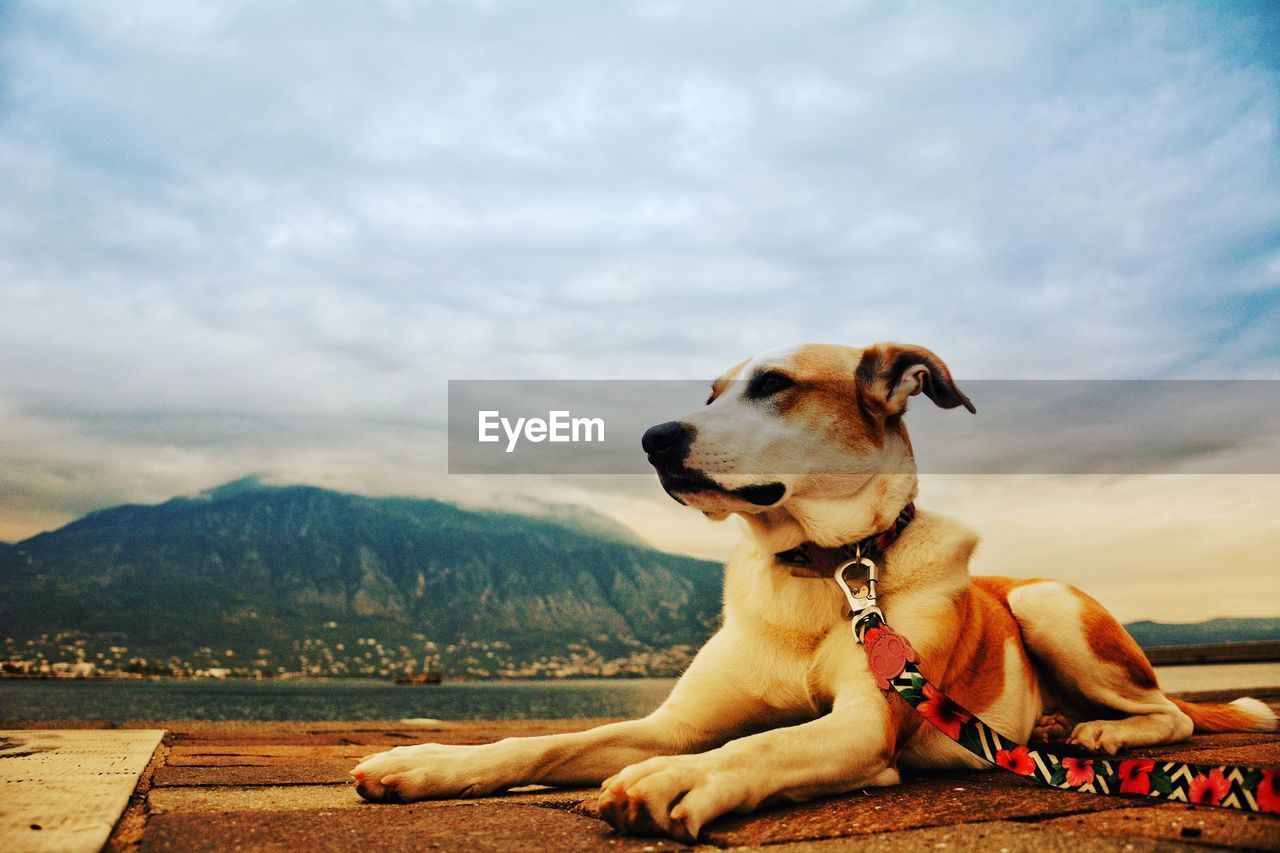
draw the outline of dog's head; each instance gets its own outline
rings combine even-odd
[[[665,489],[676,500],[718,518],[731,513],[755,513],[818,494],[828,500],[857,492],[878,474],[914,474],[914,459],[902,419],[910,396],[922,393],[940,407],[975,409],[966,396],[957,389],[944,362],[926,348],[896,344],[879,344],[864,348],[811,344],[768,353],[736,365],[715,381],[705,406],[681,418],[654,426],[645,433],[642,444]]]

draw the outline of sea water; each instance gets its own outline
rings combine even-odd
[[[101,680],[0,680],[0,720],[101,720],[120,723],[129,720],[397,720],[423,717],[443,720],[605,717],[634,717],[644,715],[659,705],[674,684],[674,679],[590,679],[555,681],[470,681],[418,686],[401,686],[377,680]],[[1229,690],[1241,693],[1280,686],[1280,663],[1160,667],[1156,669],[1163,688],[1170,691]]]

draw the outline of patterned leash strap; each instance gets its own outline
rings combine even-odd
[[[1064,790],[1107,795],[1127,795],[1269,813],[1280,813],[1280,768],[1216,765],[1138,758],[1118,760],[1064,756],[1030,748],[1001,735],[972,713],[950,699],[918,670],[918,657],[906,639],[887,626],[874,603],[855,621],[854,634],[864,645],[871,670],[882,690],[893,690],[943,734],[984,761],[1047,786]]]

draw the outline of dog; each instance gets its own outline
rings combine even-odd
[[[703,646],[662,705],[643,719],[614,723],[577,733],[508,739],[486,745],[408,745],[366,757],[352,772],[360,796],[377,803],[482,796],[524,785],[599,786],[598,811],[619,831],[693,841],[708,822],[727,812],[747,812],[767,803],[803,800],[900,782],[902,772],[986,767],[877,684],[842,612],[844,598],[833,581],[801,576],[781,555],[827,552],[893,529],[917,495],[916,467],[904,420],[909,398],[921,394],[941,408],[975,410],[939,357],[919,345],[879,344],[861,348],[812,344],[772,352],[738,364],[715,381],[705,407],[647,431],[642,444],[668,495],[716,520],[741,515],[750,533],[726,565],[722,627]],[[879,601],[888,622],[916,648],[922,671],[950,697],[1014,741],[1061,740],[1101,754],[1180,741],[1196,732],[1273,731],[1277,719],[1264,703],[1246,697],[1227,704],[1193,704],[1166,697],[1140,647],[1096,600],[1060,581],[969,576],[968,564],[979,539],[965,527],[940,515],[919,510],[880,557]]]

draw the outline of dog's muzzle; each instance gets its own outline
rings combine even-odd
[[[757,506],[769,506],[781,500],[786,490],[784,483],[774,482],[732,489],[724,487],[705,473],[687,467],[685,463],[697,433],[695,427],[675,421],[670,421],[651,427],[642,436],[642,446],[655,469],[663,487],[671,497],[682,504],[686,503],[679,495],[700,492],[716,492],[738,498]]]

